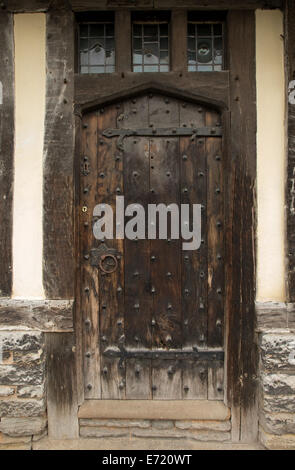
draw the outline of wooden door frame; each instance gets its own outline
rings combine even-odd
[[[225,403],[231,407],[233,432],[233,441],[255,441],[257,437],[258,418],[256,385],[257,363],[257,348],[255,334],[255,209],[256,159],[255,50],[255,19],[254,12],[241,12],[235,11],[229,13],[228,32],[230,38],[238,37],[240,46],[247,40],[250,44],[245,62],[238,61],[239,51],[236,42],[232,41],[233,47],[229,49],[230,72],[205,74],[194,72],[194,78],[198,77],[200,81],[193,81],[193,91],[183,92],[184,82],[190,82],[190,74],[169,73],[170,77],[179,87],[167,87],[167,75],[153,74],[153,82],[148,81],[150,74],[135,74],[124,75],[124,90],[102,95],[96,81],[96,95],[93,99],[76,104],[76,175],[79,175],[81,122],[83,114],[116,101],[129,98],[144,92],[157,92],[208,105],[221,111],[224,130],[225,160],[225,173],[227,191],[225,195],[226,263],[225,336],[225,378],[226,390]],[[223,100],[217,100],[207,86],[204,95],[204,79],[225,78],[225,73],[229,84],[222,91]],[[93,78],[76,76],[76,92],[78,96],[82,91],[90,87]],[[78,383],[83,385],[82,366],[82,356],[80,352]],[[77,339],[83,328],[77,314],[76,325]],[[131,86],[135,75],[143,82],[137,87]],[[83,403],[83,390],[79,389],[80,403]],[[236,135],[231,134],[228,129],[235,129]],[[77,301],[77,312],[81,308]],[[79,253],[76,260],[79,267]],[[122,86],[122,81],[117,86]],[[93,97],[93,87],[91,93]]]
[[[228,207],[226,205],[227,270],[226,274],[227,296],[226,352],[227,402],[231,408],[233,440],[252,441],[257,440],[257,350],[255,330],[255,237],[256,135],[255,18],[254,10],[229,10],[227,25],[229,41],[229,71],[217,72],[186,72],[183,67],[180,71],[175,62],[172,71],[164,74],[135,74],[129,70],[115,73],[106,77],[74,75],[74,16],[71,9],[57,7],[47,12],[47,60],[52,72],[47,80],[47,102],[44,177],[44,274],[46,297],[53,299],[68,299],[74,297],[74,264],[79,267],[79,256],[77,241],[73,242],[74,227],[73,214],[73,188],[77,196],[77,188],[74,183],[79,171],[81,114],[96,96],[96,103],[104,101],[114,93],[116,84],[117,93],[125,92],[137,83],[145,87],[150,79],[159,87],[171,86],[204,99],[216,100],[225,104],[223,113],[225,126],[234,130],[227,138],[228,156],[225,175],[230,176],[226,181]],[[57,388],[54,374],[48,378],[49,395],[52,408],[58,409],[60,419],[67,413],[76,414],[77,404],[83,403],[81,342],[83,325],[80,320],[80,306],[77,301],[74,318],[75,337],[70,333],[60,334],[54,346],[54,351],[62,351],[63,337],[68,336],[77,365],[73,375],[77,374],[77,400],[75,389],[69,400],[67,409],[60,408],[61,392]],[[70,135],[75,120],[76,155],[75,160]],[[73,100],[76,106],[74,116],[71,108]],[[59,103],[58,113],[54,105],[55,100]],[[244,51],[242,61],[240,51]],[[55,243],[57,233],[59,242]],[[63,159],[60,158],[62,148]],[[59,120],[62,113],[63,121]]]

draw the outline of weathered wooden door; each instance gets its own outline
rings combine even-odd
[[[80,199],[81,307],[83,315],[83,341],[85,398],[120,399],[223,399],[223,386],[224,266],[224,232],[222,132],[219,112],[198,104],[167,96],[148,93],[101,108],[83,117]],[[101,241],[95,239],[93,233],[93,208],[100,203],[110,204],[115,209],[116,196],[125,196],[125,205],[136,203],[146,208],[148,204],[202,204],[202,241],[200,249],[193,251],[182,251],[182,240],[117,239]]]

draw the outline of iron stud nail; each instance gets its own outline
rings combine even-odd
[[[116,161],[120,161],[121,158],[118,154],[115,158]]]
[[[184,321],[184,325],[187,326],[188,324],[188,320],[186,318]]]
[[[88,227],[89,225],[89,223],[88,222],[84,222],[84,227]]]
[[[133,276],[136,277],[140,276],[139,275],[139,272],[135,271],[137,272],[134,272]]]
[[[203,278],[204,278],[205,274],[202,270],[200,273],[200,277]]]
[[[156,256],[152,255],[154,256],[151,256],[151,261],[155,261],[156,260]]]
[[[134,177],[137,177],[138,176],[138,172],[134,171],[133,174]]]
[[[172,276],[171,272],[167,272],[166,276],[169,278]]]
[[[89,260],[90,257],[87,253],[85,256],[84,254],[84,259],[87,260]]]
[[[217,256],[218,261],[219,260],[223,259],[222,258],[222,257],[219,253]]]
[[[87,358],[90,358],[91,357],[91,353],[89,352],[87,352],[86,355]]]
[[[100,113],[103,114],[104,112],[104,108],[101,108]]]
[[[168,172],[165,174],[169,177],[172,175],[170,174],[172,173]]]
[[[103,370],[103,374],[106,375],[107,375],[108,371],[107,367],[104,367]]]
[[[116,192],[119,193],[121,192],[121,190],[118,186],[118,188],[116,188]]]
[[[168,303],[167,308],[169,310],[173,309],[172,308],[172,304],[170,303]]]
[[[118,326],[122,326],[122,322],[123,324],[122,320],[118,320],[117,323]]]
[[[89,319],[86,319],[85,321],[85,325],[88,326],[90,326],[91,323]]]
[[[211,129],[211,133],[212,135],[216,133],[216,129]]]
[[[189,256],[187,255],[185,255],[184,258],[185,261],[188,261],[189,260]]]
[[[103,342],[106,342],[107,340],[106,336],[103,336],[102,339]]]
[[[218,388],[217,386],[217,391],[220,392],[224,391],[223,390],[223,388],[219,386]]]
[[[204,239],[201,239],[201,244],[204,244],[205,243]]]
[[[186,189],[185,187],[183,190],[183,193],[187,193],[188,191],[187,187]]]
[[[171,366],[169,367],[167,372],[169,376],[173,376],[175,372],[174,368],[172,367],[174,366]]]
[[[84,188],[83,193],[85,194],[89,193],[89,188]]]
[[[92,385],[90,384],[88,384],[87,387],[88,390],[91,390],[92,389]]]
[[[87,129],[88,128],[88,124],[84,123],[83,126],[84,129]]]
[[[104,173],[100,173],[99,176],[100,178],[104,178],[105,176],[105,174]]]
[[[157,388],[154,384],[152,387],[152,391],[156,391],[157,389]]]
[[[218,295],[222,294],[222,289],[220,288],[217,289],[217,294],[220,294]]]
[[[135,309],[139,309],[140,305],[138,303],[134,305],[134,307]]]
[[[155,318],[154,320],[153,318],[151,322],[152,326],[155,326],[156,324]]]
[[[100,143],[101,146],[102,144],[103,146],[104,142],[101,138]]]
[[[122,288],[120,285],[117,289],[117,292],[120,293],[122,292]]]
[[[182,103],[182,107],[185,108],[187,107],[187,104],[186,103]]]
[[[198,108],[198,112],[200,113],[204,110],[202,108]]]
[[[102,309],[104,310],[108,307],[105,305],[106,304],[102,305]]]
[[[220,319],[219,318],[216,322],[216,326],[219,327],[223,326],[222,325],[222,323]]]
[[[152,287],[151,292],[153,295],[156,291],[155,287]]]
[[[203,172],[199,172],[199,177],[203,177],[204,175],[204,173]]]
[[[167,97],[165,100],[166,105],[167,104],[171,103],[170,102],[170,101]]]
[[[121,383],[120,381],[119,388],[121,391],[124,387],[124,383],[122,382]]]
[[[189,390],[189,387],[187,386],[186,387],[185,385],[184,390],[186,394]]]
[[[220,161],[221,159],[222,158],[218,155],[215,157],[217,161]]]
[[[89,289],[90,291],[89,287],[85,287],[84,291],[87,293],[89,293]]]
[[[202,311],[204,308],[204,304],[202,301],[199,306],[199,307]]]
[[[185,161],[188,159],[187,155],[183,155],[182,159]]]
[[[165,339],[167,343],[171,343],[172,339],[171,335],[167,335]]]
[[[222,224],[221,223],[219,220],[216,225],[218,225],[216,226],[220,228]]]
[[[132,99],[132,103],[135,104],[136,103],[136,99],[134,99],[136,98]]]
[[[172,133],[175,134],[177,133],[177,131],[174,127],[174,129],[172,129]]]
[[[134,340],[137,342],[139,342],[139,338],[136,336],[135,335]]]

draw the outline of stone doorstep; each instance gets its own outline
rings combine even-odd
[[[33,450],[101,450],[105,451],[112,450],[266,450],[260,443],[247,444],[243,444],[228,442],[203,442],[184,439],[178,439],[128,438],[89,438],[91,439],[84,438],[65,440],[54,440],[47,437],[33,443]]]
[[[230,410],[226,407],[222,401],[196,400],[189,400],[185,401],[179,400],[150,400],[87,400],[79,407],[78,417],[84,419],[103,419],[152,420],[191,420],[210,420],[219,421],[229,420],[230,416]]]

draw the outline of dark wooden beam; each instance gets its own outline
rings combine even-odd
[[[60,8],[51,9],[47,14],[47,82],[44,157],[44,253],[43,274],[44,286],[47,298],[54,299],[69,299],[74,297],[75,262],[74,251],[74,219],[73,215],[74,185],[73,173],[74,169],[74,122],[73,107],[74,85],[74,20],[73,13],[60,1]]]
[[[0,10],[0,115],[0,222],[0,297],[5,296],[10,296],[12,289],[12,218],[13,196],[14,144],[14,44],[13,15],[7,12]]]
[[[132,51],[131,40],[132,36],[131,27],[131,15],[129,11],[125,10],[118,10],[115,14],[115,24],[116,56],[116,68],[117,72],[121,74],[131,70],[132,64]]]
[[[184,72],[181,77],[179,72],[159,73],[135,73],[129,72],[125,73],[123,78],[120,74],[112,74],[108,76],[103,74],[95,76],[87,75],[75,75],[75,104],[83,106],[84,103],[96,102],[97,106],[105,101],[109,97],[120,99],[120,95],[127,97],[133,92],[141,93],[152,85],[165,92],[166,89],[183,90],[188,94],[188,99],[194,95],[201,100],[214,102],[222,107],[227,107],[228,103],[228,84],[229,74],[226,72],[198,72],[192,73]]]
[[[48,332],[73,331],[73,301],[61,300],[37,300],[33,301],[23,300],[18,300],[7,298],[2,298],[0,301],[0,325],[7,327],[23,327]]]
[[[245,10],[261,8],[269,9],[276,8],[283,8],[283,0],[204,0],[132,0],[69,0],[72,7],[73,11],[94,11],[120,8],[121,9],[125,8],[130,10],[143,9],[149,10],[154,9],[166,9],[185,8],[199,10],[218,10],[241,9]],[[6,9],[12,12],[22,12],[45,11],[47,10],[51,2],[50,0],[3,0],[1,8]]]
[[[287,222],[287,245],[288,267],[288,299],[291,303],[295,301],[295,190],[294,186],[295,164],[295,92],[295,60],[295,5],[293,0],[286,1],[285,20],[285,33],[287,76],[286,77],[289,89],[289,95],[287,111],[288,132],[287,163],[287,175],[286,194],[287,210],[286,214]]]
[[[233,439],[237,441],[256,442],[258,423],[256,376],[258,363],[256,338],[255,291],[255,238],[256,226],[255,215],[256,155],[256,90],[255,51],[255,13],[251,11],[230,11],[228,17],[228,29],[230,84],[230,144],[225,174],[227,193],[226,227],[227,233],[226,253],[227,267],[226,287],[227,291],[227,388],[228,403],[232,407]],[[240,50],[244,50],[243,57]]]
[[[185,72],[187,69],[187,10],[173,10],[171,16],[171,48],[170,46],[171,54],[171,60],[172,70],[178,72]]]
[[[75,339],[73,333],[47,333],[46,338],[47,368],[47,398],[48,420],[48,434],[50,438],[57,439],[70,439],[78,438],[78,414],[77,391],[77,382],[75,352]]]

